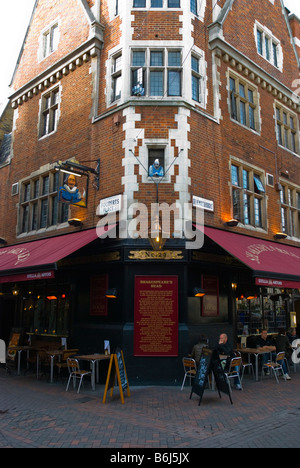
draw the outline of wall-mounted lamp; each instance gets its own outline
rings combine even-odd
[[[68,224],[71,226],[78,227],[83,226],[83,223],[80,219],[76,218],[70,218],[72,219],[68,219]]]
[[[5,239],[1,237],[0,238],[0,245],[6,245],[7,243],[6,239]]]
[[[224,223],[226,225],[224,226],[231,227],[235,227],[239,224],[239,220],[233,218],[233,219],[230,220]]]
[[[274,235],[274,239],[278,240],[282,240],[287,238],[287,234],[282,232],[278,232]]]
[[[195,297],[201,297],[205,296],[206,293],[205,292],[202,288],[198,287],[196,287],[193,289],[193,293]]]
[[[105,294],[105,297],[111,299],[116,299],[118,294],[118,292],[116,288],[112,288],[112,289],[107,290]]]
[[[12,289],[12,292],[13,296],[18,296],[20,292],[20,290],[17,286],[16,283]]]

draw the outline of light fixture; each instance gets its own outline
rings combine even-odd
[[[160,224],[158,214],[154,222],[154,229],[150,228],[152,229],[149,231],[148,239],[154,251],[159,251],[163,250],[165,244],[168,237],[168,234],[163,231]]]
[[[205,292],[202,288],[198,287],[196,287],[193,289],[193,293],[195,297],[201,297],[205,296],[206,293]]]
[[[239,224],[239,220],[233,218],[233,219],[230,220],[224,223],[226,225],[224,226],[231,227],[235,227]]]
[[[112,289],[107,290],[105,294],[105,296],[106,298],[115,299],[117,298],[118,292],[116,288],[112,288]]]
[[[77,227],[83,226],[83,222],[80,219],[76,218],[70,218],[72,219],[68,219],[68,224],[72,226]]]
[[[278,240],[282,240],[287,238],[287,234],[282,232],[278,232],[274,235],[274,239]]]
[[[59,170],[64,173],[76,176],[77,177],[82,177],[82,174],[68,170],[64,169],[60,169],[56,168],[56,170]]]
[[[12,287],[12,292],[13,296],[18,296],[20,291],[16,284],[15,284],[13,288]]]
[[[0,245],[6,245],[7,243],[6,239],[5,239],[1,237],[0,238]]]

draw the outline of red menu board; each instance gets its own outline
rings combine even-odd
[[[135,276],[135,311],[134,334],[134,356],[178,356],[178,276]]]
[[[107,316],[108,314],[107,303],[107,299],[105,295],[108,288],[108,275],[104,274],[102,275],[92,276],[90,280],[90,316]]]

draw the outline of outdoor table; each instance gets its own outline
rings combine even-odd
[[[50,383],[53,383],[54,367],[54,360],[56,356],[57,358],[58,356],[60,359],[64,352],[64,350],[45,350],[46,354],[50,357]],[[38,365],[37,367],[37,375],[38,373]]]
[[[97,361],[97,382],[99,378],[99,370],[98,366],[100,361],[110,359],[110,355],[100,354],[91,354],[89,355],[79,355],[74,357],[77,359],[83,361],[90,361],[92,374],[91,375],[91,380],[92,390],[95,391],[95,385],[96,381],[95,370],[96,366],[95,365]]]
[[[269,351],[263,351],[256,348],[242,348],[238,350],[240,352],[248,355],[248,361],[250,358],[251,354],[255,356],[255,363],[256,381],[260,380],[259,379],[258,374],[258,360],[260,355],[266,354],[270,354],[273,352]]]
[[[27,357],[29,357],[29,351],[35,349],[31,346],[10,346],[8,350],[8,353],[10,350],[15,351],[18,353],[17,371],[17,375],[20,376],[21,360],[21,355],[23,351],[27,351]]]

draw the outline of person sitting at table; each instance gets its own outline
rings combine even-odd
[[[284,329],[280,329],[278,333],[278,335],[275,340],[276,349],[276,353],[284,352],[287,359],[292,353],[292,348],[289,341],[288,337],[286,336],[286,332]],[[290,376],[289,376],[287,367],[286,362],[283,360],[278,362],[281,364],[285,375],[285,380],[291,380]]]
[[[299,337],[298,337],[296,328],[290,328],[287,333],[287,336],[291,345],[294,341],[299,339]]]
[[[200,360],[202,352],[203,347],[206,347],[208,343],[207,337],[204,335],[200,335],[198,343],[194,345],[193,350],[192,348],[191,356],[195,361],[198,367]]]
[[[266,329],[262,329],[260,337],[258,337],[256,341],[256,346],[259,352],[265,352],[265,354],[262,354],[261,359],[262,366],[267,363],[269,359],[269,354],[267,353],[271,353],[276,352],[276,347],[274,341],[272,337],[268,336],[268,332]],[[266,375],[270,374],[268,370],[265,371]]]
[[[224,369],[225,373],[229,371],[231,359],[235,358],[235,352],[234,354],[233,346],[229,343],[227,334],[224,333],[220,335],[219,339],[219,343],[216,349],[219,355],[224,356],[224,359],[221,359],[222,366]],[[235,388],[238,390],[242,390],[238,377],[234,378]],[[239,368],[238,366],[233,369],[237,372],[239,372]]]

